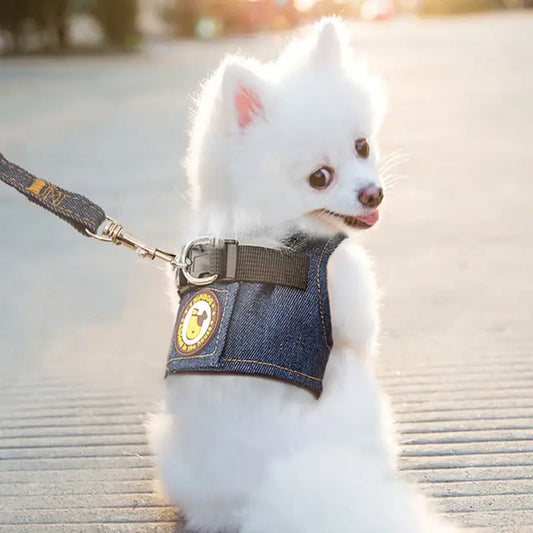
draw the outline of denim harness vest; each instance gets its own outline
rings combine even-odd
[[[278,379],[307,389],[318,397],[322,391],[322,380],[333,344],[327,280],[327,264],[331,255],[346,235],[339,234],[329,239],[315,239],[303,234],[295,234],[286,241],[292,251],[308,255],[309,265],[307,286],[305,290],[275,284],[247,282],[215,282],[206,287],[192,286],[182,295],[167,363],[166,375],[188,372],[204,372],[254,375]]]
[[[313,239],[301,233],[292,235],[284,242],[295,254],[291,255],[259,247],[241,247],[245,261],[237,261],[238,250],[236,241],[225,241],[226,262],[224,275],[211,284],[209,278],[195,276],[195,262],[186,254],[193,249],[188,246],[206,244],[203,238],[192,241],[182,250],[182,257],[148,246],[125,231],[122,225],[106,215],[102,208],[85,197],[68,191],[37,177],[0,155],[0,180],[13,187],[30,200],[68,222],[82,234],[103,241],[123,245],[138,252],[141,257],[164,260],[176,269],[178,284],[183,291],[167,363],[166,375],[188,372],[206,372],[254,375],[278,379],[307,389],[318,397],[322,390],[322,381],[333,342],[327,283],[327,263],[332,253],[345,237],[342,233],[328,240]],[[209,286],[197,285],[198,280],[208,282]],[[180,284],[183,275],[190,284]]]

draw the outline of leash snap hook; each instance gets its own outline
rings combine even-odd
[[[89,236],[103,242],[110,242],[116,245],[123,245],[130,249],[134,250],[140,257],[147,258],[152,260],[156,258],[160,259],[170,264],[173,268],[180,269],[186,268],[190,262],[177,262],[175,254],[169,253],[147,245],[130,234],[124,231],[123,226],[110,217],[106,216],[106,223],[101,234],[96,234],[86,229],[85,230]]]

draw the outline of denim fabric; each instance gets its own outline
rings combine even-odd
[[[105,213],[101,208],[80,194],[72,193],[33,175],[21,167],[9,161],[0,153],[0,180],[13,187],[33,202],[56,215],[69,223],[86,237],[85,228],[95,234],[105,219]]]
[[[206,287],[194,287],[185,293],[181,301],[168,360],[166,375],[190,371],[202,371],[258,375],[279,379],[306,388],[319,397],[322,390],[322,380],[333,343],[327,284],[327,263],[330,256],[345,236],[340,234],[328,240],[312,239],[302,234],[295,234],[286,241],[293,251],[307,254],[309,259],[308,281],[306,290],[271,284],[242,282],[214,283]],[[180,322],[194,298],[199,298],[212,290],[220,302],[218,310],[213,307],[213,312],[218,323],[208,341],[190,356],[179,352]],[[193,336],[200,329],[191,329]]]

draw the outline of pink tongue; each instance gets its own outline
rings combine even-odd
[[[358,219],[358,220],[370,226],[374,225],[379,219],[379,212],[377,209],[368,215],[355,217]]]

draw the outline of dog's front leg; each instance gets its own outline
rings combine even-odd
[[[377,289],[369,257],[353,239],[349,238],[342,242],[332,255],[328,263],[328,284],[333,337],[336,349],[350,349],[366,367],[372,363],[378,329],[377,294]]]

